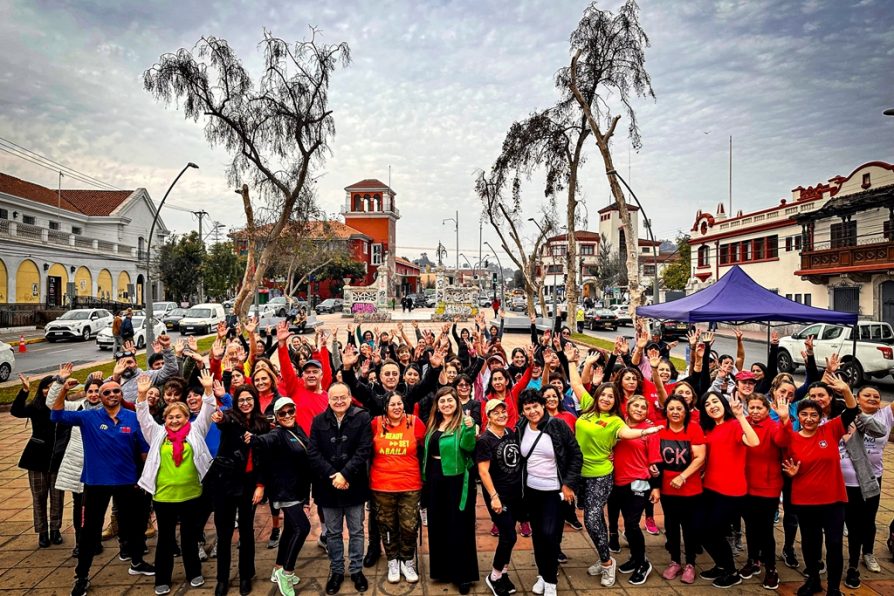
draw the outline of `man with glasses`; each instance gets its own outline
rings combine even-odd
[[[136,350],[131,342],[125,342],[124,351],[116,353],[116,363],[112,374],[107,380],[119,384],[123,394],[123,399],[129,403],[134,403],[137,396],[137,378],[144,373],[136,364]],[[163,359],[163,364],[161,368],[144,371],[150,377],[154,386],[162,384],[169,378],[179,374],[179,366],[176,356],[171,348],[171,340],[168,335],[162,334],[156,339]]]
[[[118,503],[122,542],[129,549],[118,554],[121,561],[131,560],[129,575],[154,575],[155,568],[142,560],[145,547],[145,532],[148,510],[144,507],[145,501],[136,485],[139,475],[139,457],[145,458],[149,445],[144,441],[135,412],[120,407],[123,397],[121,385],[114,381],[107,381],[99,388],[102,408],[74,411],[64,411],[64,396],[54,402],[51,414],[51,421],[80,427],[84,453],[83,475],[84,489],[83,495],[84,515],[75,581],[71,594],[75,596],[86,594],[89,587],[89,575],[94,555],[98,549],[103,522],[110,499],[114,497]]]

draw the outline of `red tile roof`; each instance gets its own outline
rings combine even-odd
[[[365,190],[391,191],[392,193],[395,192],[384,183],[377,179],[365,179],[344,188],[346,191]]]
[[[602,239],[600,233],[581,230],[575,232],[575,239],[578,241],[593,241],[598,242]],[[548,239],[548,242],[565,241],[567,240],[567,233],[554,236]]]
[[[411,268],[416,270],[421,271],[420,267],[412,262],[402,257],[396,257],[395,259],[396,263],[400,264],[408,268]]]
[[[337,220],[316,220],[308,221],[306,225],[295,224],[284,228],[281,236],[286,237],[292,228],[292,233],[301,234],[312,239],[329,239],[346,240],[357,237],[372,240],[368,235]],[[268,234],[273,224],[264,224],[256,228],[256,233],[262,237]],[[246,234],[244,227],[229,234],[234,238],[242,239]]]
[[[108,216],[124,202],[134,191],[129,190],[119,191],[62,189],[60,199],[58,191],[5,174],[0,172],[0,192],[21,198],[30,200],[54,207],[58,207],[73,212],[91,216]]]

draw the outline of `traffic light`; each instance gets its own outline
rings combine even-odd
[[[492,272],[492,282],[493,286],[496,286],[498,282],[497,281],[497,274],[496,272]]]

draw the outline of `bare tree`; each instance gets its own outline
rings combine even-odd
[[[276,250],[275,241],[290,221],[306,221],[315,210],[312,189],[312,172],[321,166],[329,152],[329,144],[335,133],[334,122],[328,100],[330,79],[336,68],[351,62],[348,44],[325,45],[317,41],[318,32],[311,27],[310,39],[291,44],[265,31],[260,45],[264,55],[264,72],[256,85],[226,40],[210,36],[202,37],[192,49],[164,55],[143,75],[144,89],[167,105],[174,101],[188,119],[203,120],[205,137],[211,146],[223,146],[233,157],[226,174],[230,183],[239,187],[245,213],[248,249],[246,269],[235,303],[235,311],[244,317],[255,290],[264,277]],[[256,205],[250,197],[249,188],[261,199]]]
[[[649,45],[649,40],[639,22],[639,8],[634,0],[627,0],[616,14],[598,9],[595,2],[586,8],[577,28],[572,34],[570,40],[573,57],[569,68],[563,69],[557,74],[557,82],[568,90],[565,104],[576,104],[586,119],[601,155],[611,191],[619,210],[619,215],[625,230],[626,262],[631,309],[641,303],[638,262],[637,233],[634,229],[623,191],[616,177],[611,150],[611,141],[622,115],[617,113],[609,102],[612,98],[629,120],[628,135],[635,149],[641,148],[641,139],[635,113],[631,101],[635,97],[654,97],[650,79],[645,67],[645,50]]]

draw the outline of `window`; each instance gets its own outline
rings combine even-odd
[[[562,257],[566,255],[567,251],[567,245],[551,245],[551,251],[553,256]]]
[[[754,239],[753,248],[753,254],[755,260],[762,260],[764,257],[764,251],[766,239],[762,238]]]
[[[766,258],[771,259],[778,258],[778,250],[779,240],[777,235],[773,235],[766,238]]]
[[[824,330],[821,339],[826,340],[836,339],[841,336],[844,329],[843,327],[837,326],[831,325],[833,326],[827,326]]]
[[[738,262],[740,260],[739,249],[739,243],[731,243],[729,246],[729,262],[732,263]]]
[[[862,182],[861,187],[864,189],[868,189],[871,185],[871,177],[870,173],[864,173],[862,177]]]
[[[82,235],[82,228],[78,226],[72,226],[72,234],[77,235]]]
[[[720,255],[719,259],[721,264],[725,264],[729,263],[729,245],[720,245]]]
[[[548,265],[546,270],[547,274],[554,275],[563,274],[563,265],[559,264],[555,264],[551,265]]]
[[[785,298],[789,300],[792,300],[792,294],[788,293],[786,295],[785,293]]]
[[[795,295],[794,293],[794,301],[798,303],[801,303],[802,299],[802,295],[800,293],[796,293]]]
[[[812,295],[809,293],[805,293],[803,296],[803,304],[810,306],[812,305]]]
[[[643,266],[643,275],[646,276],[654,276],[655,274],[655,265],[653,264],[647,264]]]
[[[883,229],[884,239],[889,242],[894,240],[894,237],[892,237],[892,222],[890,219],[885,221],[883,225]],[[0,219],[6,219],[6,217],[2,215],[3,210],[0,210]]]
[[[591,244],[582,244],[580,247],[580,256],[593,256],[595,253],[595,246]]]
[[[364,255],[368,254],[369,249],[368,247],[368,243],[366,242],[362,242],[363,252]]]
[[[831,242],[831,248],[854,246],[856,243],[857,230],[856,221],[848,221],[839,223],[832,224],[830,228]]]
[[[28,215],[23,215],[22,220],[24,224],[31,225],[35,225],[35,220],[34,216]]]
[[[793,237],[786,237],[785,242],[785,250],[786,252],[790,252],[793,248]]]
[[[5,209],[0,209],[0,219],[6,220],[7,218],[8,220],[8,211]]]
[[[746,262],[751,260],[751,242],[743,242],[741,245],[741,256],[740,261]]]
[[[710,250],[707,245],[701,245],[698,250],[698,267],[705,267],[710,265],[709,260]]]
[[[49,229],[52,230],[58,231],[60,229],[60,225],[59,222],[51,221],[48,222],[49,225]]]
[[[802,247],[802,236],[798,235],[794,237],[794,241],[795,249],[796,251],[800,251]]]
[[[372,249],[371,262],[372,265],[382,265],[382,245],[377,243],[372,245]]]

